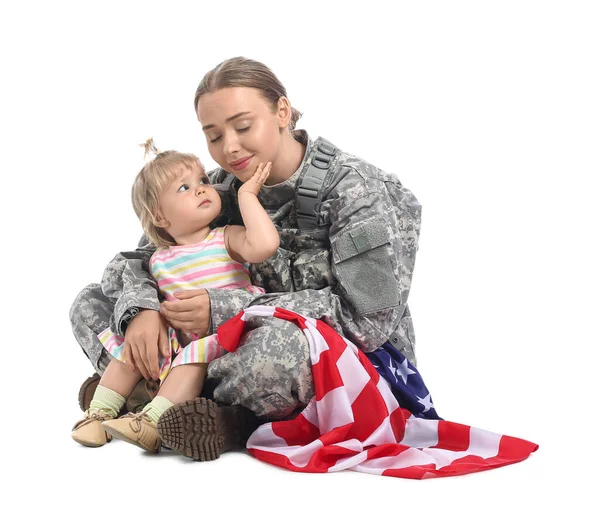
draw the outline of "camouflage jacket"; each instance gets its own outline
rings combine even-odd
[[[324,180],[321,201],[317,209],[322,225],[310,230],[299,230],[296,214],[296,193],[298,185],[321,139],[313,141],[305,134],[306,151],[303,161],[294,175],[282,183],[261,188],[259,199],[277,227],[281,240],[279,251],[267,261],[250,266],[253,282],[267,290],[266,294],[257,296],[241,290],[208,290],[211,303],[211,331],[249,305],[263,304],[278,305],[314,318],[322,318],[366,352],[373,351],[389,339],[398,348],[414,363],[414,331],[407,303],[418,244],[421,214],[421,206],[412,193],[403,186],[395,175],[385,173],[354,155],[338,151]],[[156,284],[148,271],[148,260],[155,249],[143,239],[136,251],[119,253],[108,266],[103,277],[102,287],[105,294],[115,299],[115,310],[110,324],[113,331],[123,334],[129,321],[142,308],[159,309],[159,302]],[[237,202],[237,193],[240,183],[235,177],[219,168],[208,174],[224,201],[220,223],[242,224]]]

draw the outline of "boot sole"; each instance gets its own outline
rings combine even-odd
[[[236,406],[219,406],[210,399],[202,398],[197,398],[175,405],[167,410],[160,418],[158,422],[158,432],[163,444],[178,453],[197,461],[211,461],[219,458],[222,453],[237,448],[243,448],[247,439],[251,433],[258,425],[256,418],[252,412],[242,407]]]

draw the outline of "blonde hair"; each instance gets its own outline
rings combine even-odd
[[[165,229],[158,226],[159,216],[158,218],[160,198],[163,193],[184,168],[192,169],[199,166],[204,173],[204,168],[198,157],[192,154],[181,153],[173,150],[161,152],[157,149],[151,137],[143,144],[139,145],[145,149],[145,157],[151,154],[155,155],[154,159],[147,162],[137,176],[132,187],[132,201],[135,212],[147,237],[159,248],[166,248],[177,244],[173,238],[167,233]]]
[[[243,57],[234,57],[224,61],[205,74],[195,93],[194,106],[196,114],[200,97],[205,94],[225,88],[238,87],[253,88],[259,90],[264,98],[272,105],[273,111],[276,111],[279,98],[288,96],[286,90],[282,83],[268,67],[262,63]],[[292,114],[288,128],[296,140],[303,140],[303,134],[295,130],[297,122],[302,115],[299,111],[292,107]]]

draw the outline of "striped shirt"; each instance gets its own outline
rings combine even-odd
[[[225,227],[220,227],[212,230],[202,242],[196,244],[176,246],[157,250],[150,259],[150,272],[157,281],[159,289],[168,301],[176,300],[172,293],[186,290],[218,288],[227,289],[245,289],[252,293],[261,294],[265,292],[262,288],[252,285],[247,265],[239,263],[231,258],[225,246]]]

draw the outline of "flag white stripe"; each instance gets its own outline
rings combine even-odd
[[[328,469],[328,472],[333,472],[340,471],[348,469],[354,469],[354,467],[365,461],[368,456],[367,451],[363,451],[358,454],[348,457],[341,459],[334,465]],[[357,441],[356,441],[359,445],[361,444]],[[341,443],[336,445],[342,445]]]
[[[402,469],[417,465],[428,465],[436,462],[431,455],[425,453],[421,450],[414,448],[410,448],[395,456],[381,457],[367,461],[357,466],[355,470],[368,473],[379,474],[386,470],[393,469]]]
[[[439,440],[438,433],[438,420],[423,419],[412,416],[407,419],[404,437],[400,443],[412,447],[431,447],[437,445]]]
[[[319,450],[323,447],[323,443],[317,439],[305,446],[295,445],[288,446],[285,440],[274,433],[272,429],[272,424],[268,423],[259,427],[251,436],[248,440],[246,447],[249,449],[254,449],[279,454],[288,458],[292,464],[298,467],[305,467],[309,462],[311,457]]]
[[[443,449],[435,448],[425,448],[422,453],[428,454],[432,459],[435,463],[436,469],[439,469],[451,465],[455,461],[471,454],[467,451],[452,451]]]
[[[302,329],[308,341],[311,361],[312,366],[313,366],[319,363],[321,353],[325,351],[329,350],[327,343],[323,337],[320,332],[317,331],[315,327],[311,325],[307,325],[306,329]]]
[[[347,393],[343,387],[339,387],[329,392],[320,400],[316,402],[318,413],[318,424],[321,434],[327,433],[336,428],[354,422],[353,413],[349,402]]]
[[[246,309],[243,314],[241,320],[247,321],[249,316],[272,317],[275,311],[275,307],[273,307],[258,305],[260,306],[253,306]]]
[[[346,348],[338,360],[336,364],[348,396],[348,401],[352,404],[360,394],[369,382],[370,376],[366,370],[360,364],[357,357],[353,353],[351,349]]]
[[[494,457],[498,455],[500,442],[502,435],[488,431],[473,427],[470,427],[470,442],[468,452],[485,458]]]
[[[393,394],[388,383],[379,376],[377,384],[377,388],[383,399],[386,405],[389,414],[396,410],[399,406],[398,402],[396,398]]]

